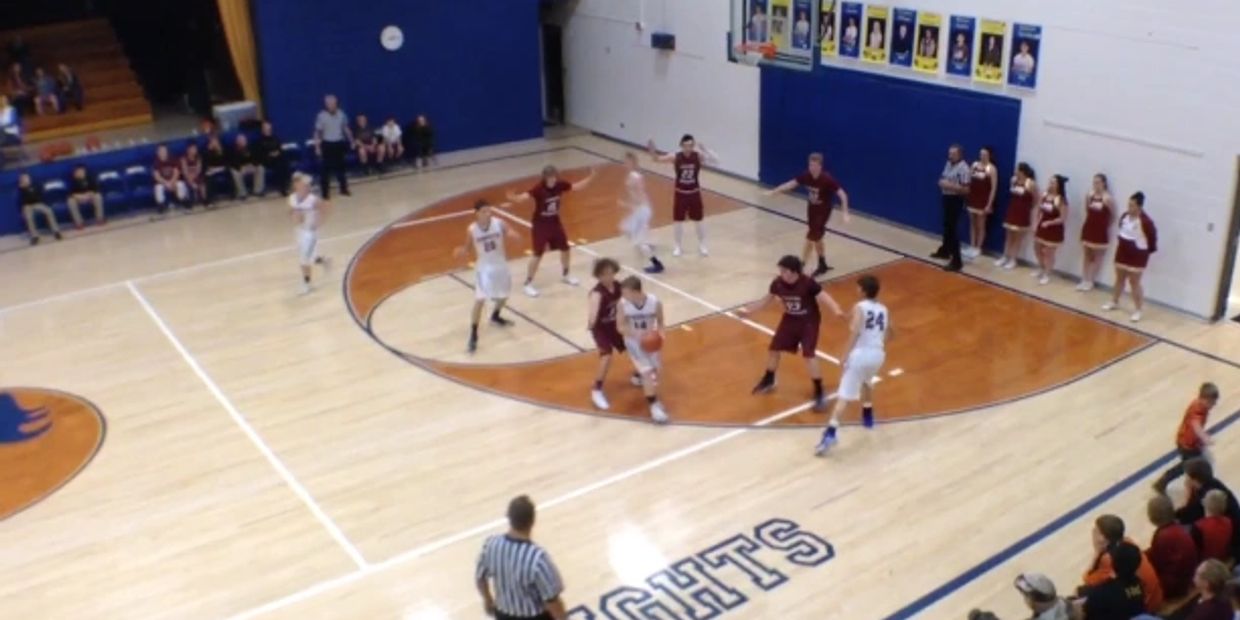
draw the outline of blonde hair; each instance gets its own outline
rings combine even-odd
[[[1202,501],[1205,511],[1208,516],[1221,516],[1226,512],[1227,504],[1227,497],[1221,490],[1215,489],[1206,493]]]
[[[1221,594],[1225,591],[1226,585],[1231,575],[1229,570],[1225,564],[1215,559],[1210,559],[1201,563],[1198,569],[1201,580],[1205,582],[1210,593],[1216,595]]]

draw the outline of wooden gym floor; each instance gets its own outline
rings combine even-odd
[[[541,508],[536,534],[564,572],[574,618],[701,617],[710,605],[729,608],[728,618],[959,618],[976,606],[1017,618],[1021,604],[1010,583],[1022,570],[1046,571],[1067,592],[1084,567],[1091,517],[1106,510],[1125,517],[1135,538],[1148,538],[1143,506],[1153,476],[1166,462],[1178,415],[1203,379],[1220,384],[1218,461],[1224,478],[1240,464],[1233,413],[1240,408],[1240,329],[1153,309],[1136,328],[1095,312],[1103,295],[1076,293],[1066,281],[1039,288],[1023,270],[1003,273],[981,259],[963,275],[946,275],[921,260],[935,240],[864,217],[832,222],[830,291],[843,303],[854,301],[856,274],[879,274],[898,331],[879,388],[877,429],[845,428],[840,449],[822,461],[810,456],[821,418],[807,412],[808,383],[799,361],[785,360],[777,394],[752,398],[774,312],[741,322],[728,311],[763,294],[778,255],[801,250],[803,203],[795,197],[763,198],[755,184],[706,173],[710,258],[698,258],[692,230],[686,230],[686,254],[648,282],[677,326],[667,341],[666,401],[675,424],[660,428],[640,420],[640,399],[622,385],[627,362],[620,359],[609,387],[618,420],[592,412],[586,393],[596,358],[584,329],[585,291],[556,283],[554,256],[539,274],[542,298],[513,297],[515,327],[484,331],[477,356],[464,355],[470,270],[452,258],[474,197],[527,188],[542,165],[556,164],[572,179],[598,165],[602,175],[588,191],[566,197],[565,222],[576,240],[573,271],[585,281],[592,258],[608,254],[633,267],[637,259],[616,232],[621,146],[589,136],[508,145],[446,156],[439,170],[355,184],[353,197],[339,200],[320,247],[338,266],[311,296],[299,297],[287,208],[277,198],[0,254],[0,388],[15,394],[22,409],[53,411],[52,429],[37,439],[0,445],[0,592],[7,616],[31,618],[479,618],[471,571],[481,539],[502,529],[501,512],[510,496],[529,492]],[[648,173],[662,248],[669,244],[667,168]],[[829,323],[820,350],[828,385],[836,381],[844,326]],[[690,578],[710,587],[716,598],[692,598]],[[510,247],[516,281],[524,269],[523,247]],[[521,233],[527,203],[504,214]],[[67,483],[36,479],[44,469]]]

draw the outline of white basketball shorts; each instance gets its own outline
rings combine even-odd
[[[297,250],[301,266],[309,266],[313,265],[317,257],[317,243],[318,239],[317,230],[307,229],[297,229],[296,235],[297,241]]]
[[[660,352],[647,352],[641,348],[640,339],[626,338],[625,343],[628,355],[637,371],[643,374],[660,370],[662,365]]]
[[[847,401],[856,401],[860,399],[862,386],[872,380],[879,372],[885,360],[885,352],[880,349],[856,349],[851,352],[844,364],[843,372],[837,395],[839,399]]]
[[[512,284],[511,274],[506,264],[493,266],[481,266],[476,269],[475,281],[475,299],[480,300],[496,300],[509,298]]]

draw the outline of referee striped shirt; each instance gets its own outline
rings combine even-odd
[[[484,543],[476,568],[476,580],[488,579],[493,582],[496,610],[505,615],[520,618],[539,618],[545,611],[545,604],[559,596],[564,588],[558,571],[547,552],[536,544],[528,540],[504,535],[493,535]]]

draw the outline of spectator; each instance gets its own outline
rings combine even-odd
[[[156,158],[152,166],[152,173],[154,181],[154,196],[158,212],[160,216],[167,214],[169,201],[183,204],[188,196],[185,184],[182,180],[178,162],[170,156],[167,146],[161,145],[157,147]]]
[[[1085,620],[1127,620],[1144,613],[1148,607],[1146,603],[1148,599],[1143,582],[1138,576],[1139,567],[1142,563],[1141,552],[1136,546],[1126,542],[1121,542],[1110,551],[1114,570],[1103,582],[1083,589],[1084,599],[1077,602],[1078,608]]]
[[[181,159],[180,164],[181,176],[187,188],[191,205],[196,202],[204,205],[208,205],[208,190],[206,180],[205,165],[198,148],[197,144],[191,141],[187,146],[185,154]]]
[[[1197,547],[1187,529],[1176,522],[1174,506],[1169,498],[1163,495],[1159,495],[1150,499],[1147,505],[1147,513],[1150,521],[1156,529],[1152,537],[1150,547],[1144,552],[1156,573],[1165,598],[1178,598],[1188,593],[1192,583],[1193,573],[1198,562],[1198,554]]]
[[[376,169],[381,173],[384,152],[378,136],[370,126],[366,115],[357,115],[356,126],[353,133],[354,139],[354,146],[357,152],[359,161],[366,175]]]
[[[62,107],[67,110],[70,105],[79,110],[83,110],[84,96],[84,92],[81,83],[76,74],[68,65],[62,63],[58,65],[58,82],[59,94]]]
[[[1227,588],[1230,602],[1234,610],[1235,620],[1240,620],[1240,580],[1234,579],[1230,581],[1229,580]]]
[[[395,118],[389,118],[381,129],[380,133],[382,137],[387,161],[399,162],[404,155],[405,150],[403,145],[402,132]]]
[[[1183,525],[1191,525],[1205,517],[1203,502],[1205,495],[1213,490],[1218,490],[1225,495],[1227,507],[1225,513],[1233,525],[1229,551],[1232,558],[1240,556],[1240,528],[1235,527],[1240,521],[1240,504],[1233,493],[1220,481],[1214,477],[1212,465],[1203,458],[1192,458],[1183,464],[1186,480],[1185,486],[1189,495],[1188,503],[1177,511],[1177,520]]]
[[[55,239],[60,240],[62,237],[53,211],[45,204],[41,188],[33,182],[29,174],[24,173],[19,176],[18,181],[19,202],[23,218],[31,238],[30,245],[36,245],[41,241],[33,216],[37,213],[43,216]]]
[[[35,93],[34,89],[22,68],[21,64],[15,62],[11,66],[8,79],[8,95],[14,105],[20,108],[30,106],[33,100]]]
[[[1215,384],[1207,382],[1200,386],[1197,397],[1187,407],[1177,431],[1176,440],[1176,448],[1180,460],[1164,473],[1154,484],[1155,491],[1164,495],[1169,482],[1184,474],[1184,463],[1190,459],[1202,456],[1204,449],[1212,443],[1206,428],[1209,414],[1220,398],[1220,392]]]
[[[1201,563],[1196,572],[1194,582],[1200,593],[1200,597],[1194,609],[1188,616],[1187,620],[1232,620],[1234,616],[1232,606],[1228,599],[1228,581],[1230,573],[1226,565],[1217,559],[1207,559]]]
[[[967,620],[1001,620],[993,612],[976,609],[972,609],[967,616]]]
[[[1205,516],[1194,523],[1192,530],[1193,537],[1197,543],[1202,561],[1210,559],[1225,561],[1231,557],[1230,548],[1233,524],[1226,515],[1227,503],[1227,498],[1222,491],[1215,489],[1206,493],[1202,500]]]
[[[1037,573],[1026,573],[1018,576],[1015,581],[1015,587],[1023,596],[1026,604],[1033,613],[1031,620],[1069,620],[1069,606],[1065,599],[1058,597],[1054,584],[1047,576]]]
[[[324,109],[319,112],[316,118],[314,134],[315,150],[321,161],[320,183],[324,200],[330,198],[330,184],[329,177],[334,174],[337,180],[342,195],[349,196],[345,163],[345,155],[353,139],[348,125],[346,113],[338,107],[338,102],[335,96],[329,94],[324,97]]]
[[[29,72],[31,68],[31,55],[29,46],[25,42],[20,34],[16,34],[10,42],[8,46],[9,62],[19,65],[23,72]]]
[[[1157,572],[1149,561],[1132,542],[1124,536],[1125,528],[1124,522],[1116,515],[1102,515],[1096,519],[1092,534],[1095,559],[1083,579],[1085,588],[1095,587],[1116,576],[1113,556],[1114,550],[1120,546],[1131,546],[1137,551],[1138,561],[1135,569],[1141,583],[1146,609],[1152,612],[1157,611],[1163,603],[1163,595]]]
[[[218,137],[213,135],[208,140],[204,161],[207,187],[206,204],[208,208],[212,207],[215,189],[213,179],[228,176],[228,160]]]
[[[37,68],[35,72],[35,80],[36,96],[34,100],[35,110],[38,115],[45,115],[49,106],[52,113],[60,113],[60,104],[57,93],[58,87],[56,80],[50,76],[41,68]]]
[[[262,165],[262,158],[249,147],[248,140],[244,134],[238,134],[235,139],[234,146],[230,154],[229,167],[234,182],[237,198],[244,200],[248,197],[244,180],[245,175],[252,175],[253,188],[255,196],[262,196],[265,192],[265,171]]]
[[[435,153],[434,136],[433,128],[425,115],[418,115],[415,120],[410,132],[412,144],[411,155],[414,160],[415,166],[428,167]]]
[[[272,171],[274,180],[282,196],[287,196],[289,192],[289,184],[290,180],[288,163],[284,156],[283,145],[279,137],[274,134],[271,122],[263,121],[261,128],[261,134],[256,146],[261,162],[261,166],[266,170]]]
[[[91,176],[84,165],[77,165],[73,170],[69,185],[69,195],[67,199],[67,204],[77,229],[82,229],[84,225],[79,206],[83,203],[91,203],[94,208],[94,225],[101,225],[106,224],[103,205],[103,197],[99,190],[96,179]]]
[[[6,147],[20,145],[22,141],[21,134],[20,120],[17,108],[10,104],[8,97],[0,94],[0,147]]]

